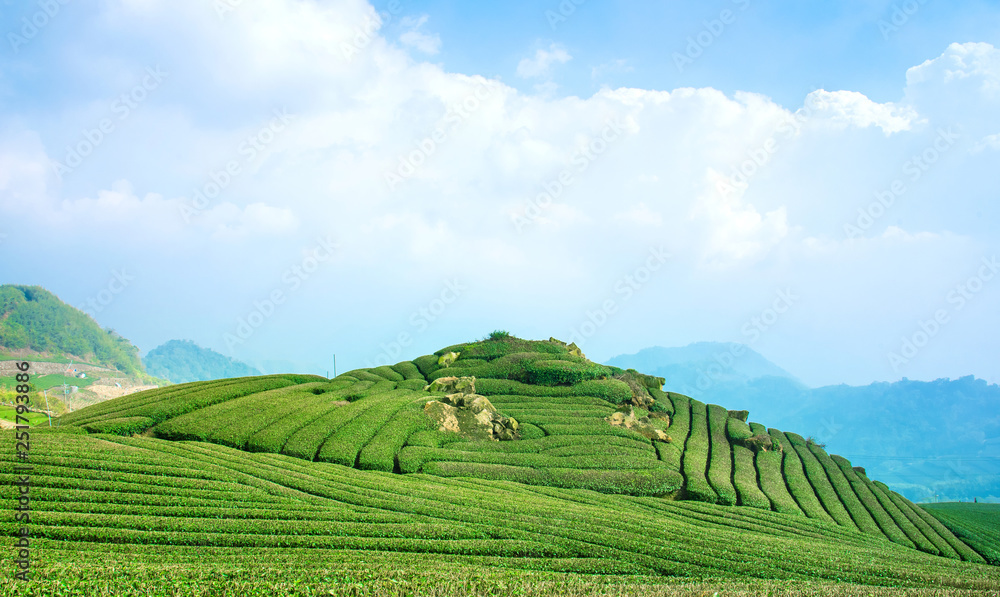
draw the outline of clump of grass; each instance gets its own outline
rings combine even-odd
[[[508,340],[513,338],[509,332],[505,330],[495,330],[489,334],[487,340],[500,341]]]

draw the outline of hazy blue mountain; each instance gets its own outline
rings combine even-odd
[[[695,397],[710,395],[714,386],[726,386],[763,378],[776,378],[789,383],[794,387],[806,388],[794,376],[747,346],[739,343],[699,342],[680,348],[650,347],[630,355],[620,355],[609,360],[606,364],[626,368],[633,368],[641,372],[666,378],[669,389]]]
[[[176,383],[181,383],[257,375],[261,375],[260,371],[253,367],[225,356],[210,349],[203,348],[189,340],[172,340],[148,352],[143,361],[147,371],[154,376],[164,378]]]
[[[681,348],[648,348],[636,354],[614,357],[608,364],[665,377],[665,389],[683,393],[705,402],[750,411],[750,419],[774,428],[797,431],[827,444],[827,451],[844,456],[913,501],[986,499],[1000,502],[1000,386],[969,376],[953,380],[881,382],[863,386],[836,385],[809,389],[783,369],[750,349],[732,358],[732,344],[700,343]]]

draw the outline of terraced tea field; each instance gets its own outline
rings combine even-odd
[[[922,508],[929,512],[939,520],[958,537],[984,557],[986,561],[994,565],[1000,565],[1000,504],[953,503],[922,504]]]
[[[537,585],[538,594],[592,594],[618,590],[665,594],[681,580],[702,587],[796,587],[849,595],[858,587],[947,588],[953,595],[1000,590],[1000,568],[988,565],[990,538],[962,541],[964,527],[933,516],[802,437],[745,421],[746,416],[660,389],[663,380],[593,364],[560,343],[510,339],[455,346],[399,365],[349,372],[332,380],[312,376],[280,375],[187,384],[127,396],[60,417],[56,429],[32,429],[32,548],[38,589],[69,578],[83,595],[121,588],[208,595],[229,581],[242,583],[241,595],[265,594],[279,586],[290,594],[461,594],[512,594],[497,587]],[[514,440],[498,441],[451,430],[424,412],[427,404],[461,403],[445,391],[424,391],[429,381],[475,375],[475,396],[486,396],[500,418],[517,421]],[[5,501],[16,500],[13,451],[2,454]],[[17,532],[9,517],[2,524],[7,537]],[[270,579],[248,574],[247,570],[273,571]],[[373,578],[370,561],[385,567]]]

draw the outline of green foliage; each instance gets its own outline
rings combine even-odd
[[[771,502],[773,509],[777,512],[798,515],[804,515],[789,491],[782,469],[784,454],[779,451],[765,451],[761,450],[754,455],[754,463],[758,471],[759,487]],[[751,422],[749,426],[753,435],[768,436],[768,430],[762,425]]]
[[[689,435],[690,425],[690,401],[676,395],[672,398],[669,394],[660,392],[664,395],[657,398],[657,404],[663,403],[667,412],[671,414],[671,422],[668,431],[673,441],[671,443],[655,442],[655,446],[659,458],[672,470],[681,471],[684,447]],[[654,396],[657,391],[652,389]]]
[[[425,355],[412,360],[413,364],[417,367],[423,377],[429,380],[429,375],[435,371],[440,367],[437,362],[438,358],[436,355]]]
[[[82,410],[59,420],[69,430],[129,436],[152,428],[159,437],[203,443],[156,444],[215,459],[213,473],[228,470],[216,485],[203,485],[201,476],[177,487],[200,499],[245,476],[275,492],[291,492],[304,506],[325,498],[329,489],[308,484],[300,486],[293,466],[280,487],[263,481],[256,466],[236,474],[226,467],[245,467],[245,457],[283,459],[293,455],[300,466],[317,467],[329,481],[349,487],[342,471],[362,469],[394,476],[392,483],[411,486],[432,477],[458,488],[486,482],[492,489],[532,484],[534,495],[564,495],[582,489],[639,496],[662,495],[725,504],[739,504],[758,514],[741,514],[740,529],[767,529],[769,536],[808,527],[807,536],[860,536],[858,526],[883,549],[890,543],[972,561],[978,556],[935,519],[852,470],[846,460],[827,455],[816,443],[743,421],[743,417],[680,395],[648,387],[639,373],[605,368],[568,353],[565,345],[506,339],[449,347],[464,352],[444,374],[477,374],[477,391],[487,395],[500,413],[520,421],[519,441],[470,441],[468,434],[441,432],[421,408],[433,396],[423,391],[425,379],[418,361],[349,372],[332,381],[314,376],[267,376],[185,384],[137,394]],[[655,400],[649,411],[669,412],[671,442],[653,442],[636,431],[606,421],[616,407],[645,392]],[[163,472],[155,463],[109,482],[133,483],[125,493],[151,493],[138,487]],[[58,489],[71,492],[105,477],[82,470]],[[746,438],[755,434],[771,438],[784,452],[747,449]],[[285,546],[331,545],[332,538],[282,537]],[[663,555],[645,552],[636,559],[630,552],[629,561],[662,569]],[[569,384],[584,369],[618,376],[622,379],[588,379]],[[571,496],[578,503],[597,504],[613,498],[590,492]],[[661,503],[630,503],[631,513],[663,512]],[[690,504],[686,515],[714,516],[713,506]],[[480,347],[518,344],[516,353]],[[533,375],[552,385],[525,382]],[[667,420],[651,417],[651,423],[667,427]],[[248,452],[234,453],[219,446],[231,446]],[[351,486],[351,495],[371,495]],[[504,532],[526,533],[520,525]],[[51,455],[60,458],[78,458],[78,454]],[[646,409],[635,409],[636,417],[646,416]],[[511,378],[481,377],[482,372]],[[155,531],[175,534],[175,527]],[[114,441],[140,441],[127,436]],[[427,355],[425,366],[438,357]],[[800,571],[789,563],[789,574]]]
[[[815,443],[806,443],[809,449],[826,472],[832,486],[854,522],[862,532],[874,534],[882,534],[881,530],[859,498],[839,467],[821,447]],[[910,541],[904,539],[905,543]]]
[[[771,502],[759,486],[757,480],[757,470],[754,459],[754,453],[746,447],[739,445],[732,445],[733,471],[733,481],[739,500],[739,505],[769,510],[773,507]]]
[[[682,480],[678,474],[665,469],[584,471],[576,468],[557,469],[553,468],[540,469],[505,465],[458,462],[429,462],[424,469],[426,473],[442,477],[471,477],[490,480],[512,481],[529,485],[538,485],[574,489],[582,489],[606,493],[633,495],[654,495],[671,494],[680,488]]]
[[[203,348],[189,340],[172,340],[148,352],[143,361],[147,372],[151,375],[179,383],[261,375],[260,370],[209,349]]]
[[[105,419],[84,425],[83,428],[89,433],[99,433],[112,434],[126,436],[141,433],[150,427],[152,420],[147,417],[124,417],[120,418]]]
[[[391,473],[394,469],[396,455],[401,451],[411,436],[419,432],[431,430],[430,419],[420,410],[404,409],[399,415],[392,418],[364,447],[358,457],[358,468],[365,470],[379,470]]]
[[[61,394],[63,383],[67,386],[76,386],[80,388],[84,388],[92,384],[95,380],[93,377],[81,378],[59,374],[48,374],[44,375],[32,375],[30,383],[31,391],[36,392],[57,388],[56,392],[50,392],[50,394]],[[11,391],[19,384],[14,375],[8,376],[0,377],[0,389]]]
[[[754,434],[749,425],[749,424],[737,418],[729,417],[726,423],[726,434],[730,441],[735,443],[739,443],[752,437]]]
[[[585,381],[610,377],[611,372],[609,368],[569,354],[556,355],[544,352],[522,352],[510,354],[485,362],[466,352],[463,356],[468,361],[461,358],[445,370],[438,370],[429,375],[429,379],[450,375],[471,376],[482,378],[513,380],[536,385],[570,385]]]
[[[462,594],[519,594],[519,585],[498,583],[497,571],[510,568],[530,577],[532,569],[574,571],[637,584],[584,591],[580,594],[655,594],[727,587],[720,579],[747,579],[742,592],[798,592],[859,595],[899,593],[902,587],[930,587],[926,594],[993,594],[1000,586],[1000,570],[931,556],[835,525],[753,508],[730,508],[650,497],[675,491],[681,478],[665,468],[626,470],[537,469],[476,462],[430,462],[434,474],[402,475],[353,469],[278,455],[242,452],[218,445],[111,436],[95,437],[39,433],[32,487],[32,535],[49,556],[36,560],[37,595],[62,582],[61,595],[78,586],[66,577],[89,569],[109,583],[77,594],[117,594],[139,587],[152,594],[222,594],[239,578],[241,594],[371,594],[409,593],[409,570],[436,571],[442,576],[412,593],[442,594],[445,587]],[[178,574],[195,574],[207,565],[211,573],[185,585],[149,583]],[[551,594],[573,594],[575,581],[547,573],[536,578],[559,580]],[[263,565],[274,566],[270,586],[254,585],[242,569],[261,575]],[[391,567],[398,584],[376,583],[367,573]],[[547,438],[536,443],[542,454],[572,447]],[[476,573],[465,586],[447,584],[467,566]],[[797,585],[803,578],[837,580],[855,585]],[[650,583],[683,577],[684,586],[659,589]],[[351,564],[333,575],[326,566],[347,562]],[[5,487],[12,487],[13,474],[0,473]],[[307,589],[277,583],[302,580]],[[299,568],[310,570],[308,577],[290,576]],[[547,594],[534,587],[525,587],[524,594]],[[15,457],[7,452],[0,459],[7,466]],[[711,579],[711,585],[695,585],[696,579]]]
[[[380,366],[369,370],[370,372],[383,378],[389,381],[399,382],[405,380],[404,376],[399,373],[389,366]]]
[[[502,395],[509,395],[531,397],[541,397],[556,396],[560,397],[575,396],[587,396],[601,399],[612,404],[622,404],[631,400],[632,394],[631,390],[627,385],[617,380],[599,380],[587,381],[571,386],[541,386],[524,383],[518,381],[482,378],[477,377],[476,386],[478,393],[489,396]]]
[[[29,349],[33,351],[63,355],[71,355],[78,359],[82,358],[93,364],[109,367],[131,375],[145,375],[140,358],[138,348],[111,330],[103,330],[91,317],[59,300],[55,295],[38,286],[1,285],[0,290],[0,347],[10,349]]]
[[[887,492],[862,475],[858,475],[858,480],[865,484],[885,510],[892,518],[896,525],[904,532],[907,537],[919,550],[936,555],[941,553],[928,538],[924,535],[892,500]]]
[[[906,534],[892,518],[871,490],[868,485],[864,483],[848,461],[841,456],[831,455],[829,460],[838,467],[845,480],[850,484],[850,488],[877,524],[877,532],[883,533],[893,542],[915,548],[915,544],[908,538]]]
[[[530,440],[545,437],[545,432],[538,426],[528,423],[521,423],[519,430],[522,440]]]
[[[339,379],[344,376],[347,376],[355,378],[361,381],[369,381],[378,382],[388,380],[384,377],[377,374],[372,370],[368,369],[357,369],[345,373],[334,379]]]
[[[426,382],[425,378],[416,365],[410,361],[402,361],[392,366],[392,369],[399,374],[406,380],[418,380],[422,382]]]
[[[811,485],[827,513],[839,524],[854,529],[858,528],[841,501],[829,478],[825,469],[810,449],[806,441],[801,436],[787,431],[785,435],[801,462],[807,479]]]
[[[462,350],[462,357],[469,359],[479,359],[490,361],[518,353],[546,353],[552,355],[568,355],[568,349],[563,345],[547,341],[529,341],[511,336],[501,340],[488,340],[466,345],[458,345]]]
[[[489,334],[488,339],[493,341],[506,340],[512,338],[509,332],[505,330],[495,330]]]
[[[706,405],[699,401],[691,399],[689,403],[691,408],[690,433],[684,448],[682,462],[682,470],[684,478],[684,490],[686,498],[711,503],[718,503],[719,495],[707,481],[706,472],[708,468],[709,448],[708,415]]]
[[[986,562],[995,566],[1000,565],[1000,504],[958,503],[936,503],[934,504],[922,504],[921,507],[936,518],[947,528],[984,558]]]
[[[416,391],[423,391],[424,387],[427,385],[425,380],[421,378],[422,379],[406,379],[403,381],[397,383],[397,388],[402,389],[406,389]]]
[[[663,412],[673,417],[674,413],[674,408],[668,392],[653,388],[648,390],[651,396],[655,401],[655,406],[652,410],[656,412]]]
[[[320,452],[328,438],[335,435],[339,430],[360,415],[363,415],[372,408],[384,409],[382,402],[395,396],[394,382],[383,381],[372,386],[361,393],[361,397],[345,406],[334,407],[321,417],[310,422],[295,432],[283,446],[281,453],[307,460],[318,459],[343,463],[341,459],[351,458],[347,466],[353,466],[357,453],[356,449],[352,454],[347,453],[356,446],[359,451],[361,446],[357,445],[369,430],[365,425],[352,427],[350,437],[345,439],[346,446],[339,444],[329,446],[324,453]]]
[[[290,438],[305,427],[319,420],[323,420],[328,414],[343,407],[338,403],[350,396],[358,396],[366,389],[375,387],[376,383],[369,381],[360,381],[334,391],[311,397],[307,397],[287,414],[283,415],[279,413],[277,418],[251,435],[246,442],[246,449],[255,452],[281,453]],[[385,384],[391,384],[391,382],[379,382]],[[334,381],[342,379],[338,377]]]
[[[399,411],[416,400],[425,401],[425,395],[418,395],[415,399],[414,392],[406,390],[395,390],[384,395],[369,397],[350,406],[365,406],[364,410],[340,426],[339,421],[329,423],[336,430],[323,444],[319,450],[316,459],[320,461],[331,462],[352,468],[357,463],[360,467],[359,455],[362,450]],[[394,445],[402,446],[406,438],[400,438],[388,433],[387,437]],[[384,461],[376,457],[371,462],[379,463]],[[377,399],[378,403],[370,404]]]
[[[82,409],[74,413],[72,417],[59,418],[61,423],[92,423],[100,420],[130,417],[148,417],[150,427],[164,425],[159,429],[153,430],[156,434],[168,439],[195,439],[204,440],[215,427],[207,425],[202,413],[183,419],[180,428],[169,421],[190,413],[245,396],[273,389],[295,385],[289,378],[280,375],[234,379],[220,384],[209,382],[205,385],[195,384],[186,391],[177,391],[154,394],[151,400],[130,396],[133,400],[118,399]],[[115,403],[121,408],[110,410],[108,404]]]
[[[710,452],[707,479],[718,495],[720,504],[729,505],[736,505],[738,497],[732,481],[733,469],[731,445],[726,437],[726,429],[727,411],[722,407],[715,405],[708,405],[707,409],[710,439]]]
[[[823,506],[818,497],[816,492],[806,476],[803,464],[797,453],[784,433],[775,429],[767,429],[774,441],[778,442],[783,448],[780,454],[783,460],[782,471],[790,493],[800,508],[807,517],[814,519],[835,522]]]
[[[782,462],[784,455],[780,452],[766,452],[762,451],[754,454],[754,462],[760,478],[760,488],[770,501],[774,511],[789,514],[804,515],[789,491],[782,473]]]

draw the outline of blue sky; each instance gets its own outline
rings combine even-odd
[[[994,275],[1000,217],[996,194],[1000,149],[1000,5],[988,2],[849,2],[814,4],[744,0],[713,3],[587,2],[445,2],[113,0],[88,3],[5,2],[0,18],[0,214],[0,282],[42,285],[132,340],[145,352],[170,339],[187,339],[264,367],[330,368],[334,352],[341,370],[410,358],[502,328],[524,337],[574,339],[597,361],[653,345],[676,346],[704,340],[745,342],[811,385],[976,375],[1000,383],[1000,276]]]

